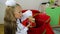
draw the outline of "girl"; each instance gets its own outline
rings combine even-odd
[[[28,17],[28,19],[23,20],[22,19],[23,16],[22,11],[22,9],[20,5],[18,4],[13,0],[8,0],[6,3],[7,8],[6,9],[4,20],[4,34],[27,34],[28,27],[32,26],[31,25],[31,23],[30,22],[36,22],[33,20],[36,20],[32,17]],[[27,24],[27,25],[25,24],[29,21],[31,21]],[[21,19],[22,21],[21,23]]]

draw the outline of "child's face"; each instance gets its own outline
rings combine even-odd
[[[16,18],[20,19],[22,16],[22,10],[20,6],[18,6],[15,8],[14,15],[15,13],[15,18]]]

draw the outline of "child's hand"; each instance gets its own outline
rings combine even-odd
[[[28,21],[35,22],[35,17],[34,19],[31,15],[28,19],[30,20]]]
[[[30,23],[26,26],[29,27],[30,27],[31,23]]]

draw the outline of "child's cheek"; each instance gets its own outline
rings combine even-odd
[[[15,17],[15,18],[19,18],[19,16],[16,12]]]

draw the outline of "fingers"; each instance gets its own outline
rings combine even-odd
[[[30,16],[28,19],[30,20],[28,21],[35,22],[35,18],[34,18]]]

